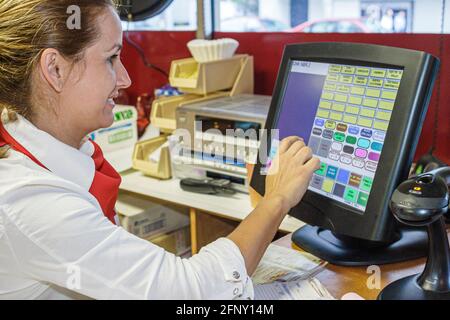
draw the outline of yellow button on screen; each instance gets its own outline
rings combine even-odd
[[[344,112],[345,109],[345,105],[340,103],[333,103],[332,110],[342,112]]]
[[[372,108],[376,108],[378,103],[378,100],[374,99],[365,98],[363,102],[363,106],[372,107]]]
[[[343,114],[334,112],[331,112],[330,117],[332,119],[337,121],[341,121],[343,117]]]
[[[347,102],[348,98],[348,96],[343,94],[335,94],[334,100],[340,102]]]
[[[325,99],[329,100],[333,100],[334,96],[334,94],[329,92],[325,92],[322,94],[322,98]]]
[[[374,126],[373,126],[375,129],[382,130],[386,131],[388,128],[388,122],[381,121],[377,121],[377,120],[374,122]]]
[[[389,110],[393,110],[394,106],[394,102],[386,101],[381,100],[379,103],[379,107],[380,109]]]
[[[352,94],[363,95],[364,95],[365,91],[365,88],[361,87],[352,87],[351,92]]]
[[[317,113],[317,116],[321,118],[328,118],[329,116],[329,111],[324,110],[320,109],[319,109]]]
[[[322,100],[319,105],[320,108],[326,109],[330,109],[332,104],[331,102]]]
[[[332,192],[334,183],[333,180],[326,179],[323,184],[322,186],[322,190],[328,193],[331,193]]]
[[[360,117],[358,120],[358,125],[366,127],[372,127],[372,123],[373,123],[372,119],[362,118]]]
[[[376,117],[377,119],[389,121],[391,117],[391,112],[382,111],[378,111]]]
[[[345,109],[346,113],[354,114],[358,115],[356,114],[360,114],[359,113],[360,108],[359,107],[351,106],[347,106],[346,111]]]
[[[344,115],[343,121],[347,123],[354,124],[358,123],[357,122],[357,117],[355,116],[348,115]]]
[[[375,115],[375,110],[371,109],[368,109],[362,108],[360,114],[362,116],[373,118]]]

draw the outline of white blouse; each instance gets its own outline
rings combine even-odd
[[[182,259],[147,241],[130,234],[122,228],[111,223],[103,214],[96,198],[89,193],[95,169],[91,156],[94,150],[93,145],[87,140],[79,150],[66,145],[19,116],[19,120],[4,125],[9,134],[23,146],[50,171],[45,170],[21,153],[11,150],[8,157],[0,160],[0,299],[201,299],[252,299],[254,295],[252,282],[247,274],[243,257],[237,245],[229,239],[221,238],[205,247],[196,255],[189,259]]]

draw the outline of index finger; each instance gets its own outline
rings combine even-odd
[[[289,149],[292,144],[300,140],[303,141],[303,139],[297,136],[289,136],[291,137],[284,138],[281,142],[279,148],[279,152],[280,154],[285,152]]]

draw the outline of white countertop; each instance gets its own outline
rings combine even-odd
[[[121,174],[122,178],[120,189],[146,196],[182,205],[204,211],[230,219],[239,221],[244,219],[253,209],[251,206],[249,195],[238,193],[232,196],[203,195],[203,194],[192,193],[182,190],[179,185],[179,179],[161,180],[150,178],[137,171],[130,170]],[[287,215],[280,227],[280,231],[293,232],[305,224],[297,219]]]

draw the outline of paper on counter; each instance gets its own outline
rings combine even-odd
[[[316,278],[311,278],[311,279],[287,282],[278,282],[278,281],[266,284],[262,284],[254,286],[255,300],[336,300],[321,283]]]
[[[148,157],[150,161],[158,163],[160,160],[161,152],[164,147],[169,147],[169,142],[166,142],[149,155],[149,157]]]
[[[284,247],[273,244],[270,244],[252,277],[253,283],[255,285],[269,283],[275,281],[292,281],[308,279],[320,272],[327,263],[319,258],[307,253]]]

